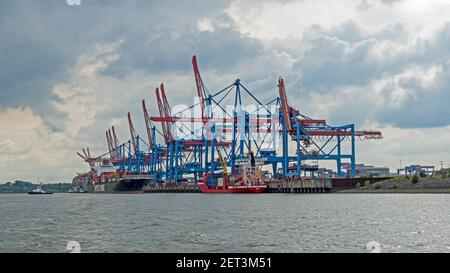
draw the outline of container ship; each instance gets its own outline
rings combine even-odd
[[[70,192],[77,193],[143,193],[144,187],[151,179],[150,175],[125,172],[120,171],[106,160],[105,159],[101,166],[93,168],[90,172],[79,174],[72,180],[72,191]]]

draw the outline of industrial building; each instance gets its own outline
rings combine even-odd
[[[354,172],[356,177],[386,177],[391,176],[389,167],[377,167],[370,165],[359,164],[355,164],[355,172]],[[351,164],[345,163],[344,165],[343,163],[343,168],[348,175],[349,177],[352,172],[352,168]]]
[[[415,165],[411,165],[407,166],[404,168],[398,169],[397,172],[398,175],[422,175],[431,176],[435,175],[435,166],[423,166],[416,164]]]

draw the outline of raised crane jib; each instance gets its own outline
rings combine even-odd
[[[199,70],[197,60],[195,54],[192,58],[192,62],[194,73],[196,83],[197,93],[199,100],[200,107],[201,111],[201,116],[204,123],[208,121],[206,120],[205,107],[205,96],[203,88],[203,86]]]
[[[166,118],[172,117],[171,116],[171,110],[165,93],[165,89],[163,83],[161,83],[160,88],[161,97],[163,106],[164,114]],[[173,137],[171,129],[171,122],[167,122],[165,123],[166,127],[166,131],[168,140],[171,142],[173,141]]]
[[[284,82],[283,78],[280,77],[278,81],[279,96],[281,101],[283,119],[286,125],[286,128],[288,132],[292,131],[291,113],[289,105],[287,99]]]
[[[155,92],[157,99],[158,108],[160,117],[162,118],[165,117],[163,104],[162,103],[161,96],[159,90],[159,88],[156,88]],[[164,140],[167,145],[168,142],[168,138],[166,130],[166,123],[164,122],[162,122],[161,125],[163,133]]]
[[[137,137],[136,132],[133,125],[130,112],[128,112],[128,119],[130,132],[132,145],[133,146],[133,150],[135,155],[137,154],[137,146],[136,139]]]
[[[146,129],[148,137],[149,144],[151,149],[153,149],[154,145],[153,146],[152,128],[153,126],[149,115],[146,106],[144,98],[142,101],[142,105],[144,114],[144,119],[146,127]]]

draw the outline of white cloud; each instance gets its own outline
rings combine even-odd
[[[120,43],[112,43],[110,44],[97,44],[92,52],[80,56],[75,66],[67,71],[68,78],[65,82],[56,84],[53,89],[53,94],[57,96],[58,100],[52,102],[52,105],[61,112],[67,113],[68,118],[64,119],[66,132],[75,137],[81,128],[95,124],[95,114],[99,111],[106,109],[114,97],[109,96],[104,92],[109,90],[101,90],[102,87],[99,81],[103,77],[99,74],[110,65],[120,58],[118,51]]]
[[[422,129],[402,129],[391,127],[381,127],[385,138],[381,141],[361,142],[357,144],[357,160],[360,162],[365,162],[378,165],[389,166],[394,173],[402,160],[402,166],[414,164],[430,165],[439,166],[439,161],[444,161],[445,166],[450,166],[450,126],[436,128]]]
[[[210,32],[214,32],[215,30],[215,28],[210,18],[201,18],[197,23],[197,27],[200,32],[206,31]]]
[[[52,133],[50,129],[46,126],[41,118],[33,113],[30,108],[8,108],[0,113],[0,139],[2,139],[0,146],[0,175],[1,179],[14,179],[22,177],[35,181],[38,175],[47,176],[51,180],[63,178],[66,173],[58,173],[62,170],[61,162],[65,162],[65,165],[69,165],[74,162],[68,156],[71,151],[73,139],[67,138],[60,133]]]
[[[0,145],[0,160],[1,178],[7,180],[21,179],[36,180],[36,173],[47,182],[56,181],[68,181],[76,172],[84,169],[81,159],[74,153],[89,144],[94,144],[94,148],[103,147],[102,143],[95,143],[96,141],[100,142],[101,137],[88,140],[92,135],[83,133],[86,128],[100,126],[101,130],[105,130],[109,124],[96,124],[99,120],[97,115],[120,103],[120,93],[111,94],[110,89],[120,86],[120,80],[116,79],[112,81],[104,79],[101,72],[119,58],[118,51],[120,43],[97,44],[92,51],[79,57],[74,67],[67,69],[67,77],[61,82],[54,84],[53,93],[57,98],[49,104],[58,110],[55,115],[46,116],[45,120],[41,117],[32,112],[31,108],[8,108],[0,114],[0,137],[2,141]],[[50,129],[48,125],[57,124],[61,130],[55,131]]]
[[[396,1],[391,4],[372,5],[372,8],[361,10],[359,1],[350,0],[334,1],[326,0],[304,1],[245,1],[237,0],[232,3],[226,12],[235,22],[236,27],[241,33],[264,40],[292,38],[301,38],[304,32],[313,25],[319,25],[325,28],[330,28],[350,20],[354,21],[361,26],[366,36],[378,32],[386,26],[400,23],[404,24],[415,33],[415,37],[430,38],[441,25],[448,20],[450,11],[450,1],[446,0],[427,1],[415,0]]]

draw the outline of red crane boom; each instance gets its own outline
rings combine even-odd
[[[201,78],[197,62],[197,61],[195,54],[192,58],[192,62],[194,73],[199,101],[200,106],[201,110],[201,117],[204,123],[206,123],[205,106],[205,100]]]
[[[112,158],[113,156],[112,154],[113,150],[112,145],[109,134],[108,135],[108,131],[109,130],[105,131],[106,139],[109,153]]]
[[[119,141],[116,134],[115,129],[115,128],[113,125],[112,127],[113,141],[116,157],[120,157],[119,150],[118,151],[119,147]]]
[[[287,101],[287,98],[284,84],[284,80],[280,77],[278,81],[279,94],[281,102],[282,111],[284,122],[285,120],[286,127],[288,132],[292,131],[291,115],[290,108],[290,107]]]
[[[128,112],[128,119],[130,132],[132,144],[133,146],[133,150],[136,155],[137,153],[137,145],[136,141],[137,135],[134,127],[132,121],[130,112]]]
[[[111,153],[112,158],[116,158],[117,156],[117,148],[114,141],[111,130],[108,130],[109,140],[111,144],[112,155]]]
[[[285,88],[284,81],[282,77],[280,77],[278,82],[279,94],[280,98],[283,117],[286,125],[286,128],[289,134],[295,136],[297,130],[291,124],[297,120],[301,125],[307,126],[322,125],[326,125],[326,120],[305,119],[296,117],[299,116],[299,111],[291,107],[288,103]],[[328,130],[317,130],[307,129],[308,135],[315,136],[348,136],[352,133],[347,132]],[[363,137],[366,139],[378,139],[382,138],[382,133],[378,131],[355,131],[355,136]]]
[[[142,101],[142,106],[144,114],[144,119],[147,133],[148,137],[149,145],[152,150],[154,146],[153,144],[152,129],[153,125],[149,115],[146,106],[144,98]]]
[[[163,106],[161,99],[160,93],[158,88],[156,88],[155,93],[156,93],[158,108],[160,117],[163,118],[165,118]],[[161,125],[163,133],[164,140],[166,144],[168,143],[168,139],[166,129],[166,122],[162,122]]]
[[[166,96],[164,86],[162,82],[160,86],[161,97],[163,105],[164,116],[167,118],[171,116],[171,110]],[[173,141],[173,137],[171,129],[171,124],[170,122],[166,122],[165,125],[166,125],[166,129],[168,140],[168,141],[172,142]]]

